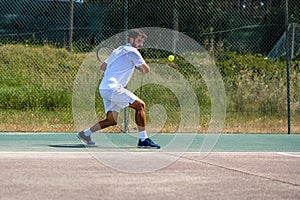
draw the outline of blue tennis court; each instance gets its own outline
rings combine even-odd
[[[300,152],[300,134],[290,134],[292,135],[284,134],[222,134],[214,136],[215,144],[213,145],[212,152]],[[0,152],[10,152],[21,151],[26,152],[35,151],[39,152],[58,151],[62,152],[67,151],[76,151],[74,152],[86,151],[84,146],[78,139],[74,133],[0,133]],[[177,137],[191,137],[191,142],[189,146],[186,150],[190,152],[197,152],[199,151],[207,134],[201,134],[194,135],[184,134],[157,134],[152,137],[163,146],[162,148]],[[131,134],[107,133],[97,133],[92,136],[96,139],[99,137],[104,137],[109,141],[113,143],[116,148],[134,149],[138,139]],[[95,149],[103,149],[106,147],[96,143],[96,147],[89,147]],[[174,148],[176,152],[176,145]]]
[[[76,138],[75,133],[0,133],[0,155],[1,185],[0,189],[1,199],[115,199],[145,199],[240,199],[300,199],[300,135],[229,134],[219,135],[216,139],[212,149],[202,157],[200,150],[207,136],[200,134],[195,136],[185,152],[167,151],[162,147],[174,139],[174,135],[168,134],[158,134],[153,136],[162,146],[160,150],[148,149],[136,149],[136,137],[129,134],[101,133],[93,135],[98,145],[94,147],[86,147]],[[108,139],[112,145],[101,144],[100,137]],[[181,134],[176,136],[182,141],[190,135]]]

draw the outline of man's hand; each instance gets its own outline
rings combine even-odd
[[[101,67],[100,65],[100,70],[105,71],[107,66],[108,65],[104,62],[105,63],[102,63]]]
[[[143,73],[147,73],[150,72],[150,68],[146,63],[144,64],[140,65],[142,66],[137,67],[138,70]]]

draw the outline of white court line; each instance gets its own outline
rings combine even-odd
[[[114,151],[116,152],[110,151],[91,151],[79,152],[73,151],[75,152],[69,151],[0,151],[0,154],[84,154],[103,153],[150,153],[160,153],[179,154],[279,154],[283,155],[290,156],[300,157],[300,152],[290,152],[286,153],[282,152],[196,152],[198,151],[192,152],[181,152],[169,151],[171,152],[163,151]],[[293,153],[299,153],[299,155],[291,154]]]
[[[0,154],[90,154],[90,152],[68,152],[70,151],[62,152],[57,152],[59,151],[54,152],[48,151],[50,152],[44,151],[45,152],[37,151],[39,152],[35,151],[26,151],[22,152],[22,151],[11,152],[7,152],[3,151],[4,152],[0,152]]]
[[[293,154],[289,153],[278,152],[278,154],[287,156],[296,157],[300,158],[300,154],[298,155]],[[298,151],[298,153],[299,153],[299,152]]]

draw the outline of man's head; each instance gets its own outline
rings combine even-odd
[[[147,39],[147,36],[142,30],[138,29],[131,29],[128,34],[128,42],[134,47],[138,49],[141,49],[145,40]]]

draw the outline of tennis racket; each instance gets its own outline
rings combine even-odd
[[[102,63],[109,57],[112,52],[113,52],[114,48],[107,46],[98,46],[96,49],[96,56],[99,62]]]

